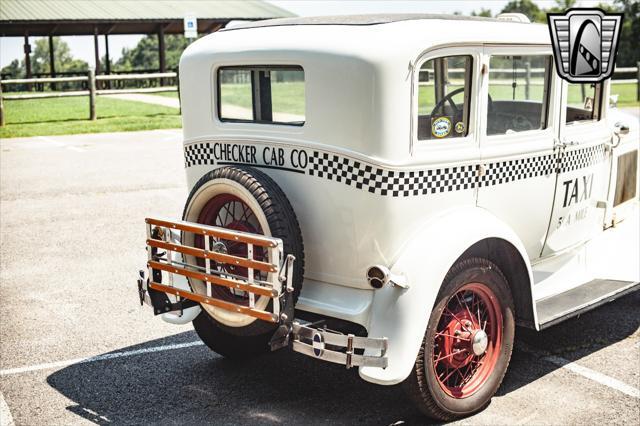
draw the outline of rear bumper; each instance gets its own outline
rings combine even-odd
[[[388,338],[374,338],[354,336],[353,334],[342,334],[325,329],[317,329],[307,325],[303,325],[294,320],[292,327],[292,350],[311,357],[330,362],[343,365],[347,368],[363,366],[386,368],[388,361],[386,355],[388,344]],[[366,350],[367,355],[363,354]],[[378,355],[369,355],[375,353]]]
[[[147,230],[148,272],[140,271],[137,286],[140,303],[150,305],[156,314],[173,323],[187,323],[200,313],[200,306],[206,305],[276,324],[277,328],[270,342],[272,351],[288,345],[295,351],[321,360],[344,365],[348,368],[360,366],[387,368],[387,338],[370,338],[344,334],[294,319],[293,292],[292,280],[294,256],[283,254],[283,242],[279,239],[187,222],[156,219],[146,219]],[[247,257],[236,256],[210,249],[209,237],[217,237],[219,241],[230,241],[247,245]],[[243,291],[248,295],[247,304],[237,304],[214,297],[211,291],[213,285]],[[204,235],[204,248],[183,244],[178,231]],[[248,268],[244,277],[218,268],[221,264],[238,265]],[[268,254],[268,262],[255,260],[253,256],[253,245],[264,247]],[[254,304],[258,296],[271,298],[270,310],[258,309]],[[190,284],[194,279],[206,284],[206,292],[198,291]],[[189,262],[188,256],[203,258],[204,268],[194,261]],[[256,278],[255,270],[265,271],[266,278]]]

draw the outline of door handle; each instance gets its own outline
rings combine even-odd
[[[570,141],[566,139],[563,138],[561,141],[557,139],[554,139],[554,148],[565,148],[569,146],[579,145],[578,144],[578,142],[574,141]]]
[[[614,126],[614,132],[617,136],[621,136],[626,135],[628,134],[630,130],[628,124],[627,124],[623,122],[616,122]]]

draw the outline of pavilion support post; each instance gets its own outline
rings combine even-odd
[[[25,32],[24,39],[24,48],[25,60],[26,78],[32,78],[32,74],[31,63],[30,59],[31,47],[29,43],[29,36],[28,32]],[[31,90],[32,86],[29,84],[27,84],[27,90]]]
[[[56,77],[55,64],[55,55],[53,37],[51,34],[48,36],[49,48],[50,71],[50,76],[54,78]],[[56,83],[52,83],[50,84],[51,90],[56,90]]]
[[[165,53],[165,36],[164,27],[160,25],[158,32],[158,43],[159,65],[159,72],[166,72]],[[164,87],[164,79],[160,78],[160,85]]]
[[[98,35],[99,35],[97,26],[95,27],[94,28],[94,45],[95,67],[95,75],[99,75],[100,73],[100,67],[99,46],[99,39]]]
[[[104,37],[105,41],[105,72],[107,75],[111,74],[111,65],[110,60],[108,34],[105,33]],[[105,83],[107,83],[107,88],[111,89],[111,81],[109,80]]]

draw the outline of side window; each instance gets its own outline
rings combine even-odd
[[[290,67],[248,66],[246,67],[223,67],[219,69],[217,77],[218,83],[218,116],[221,121],[242,122],[251,122],[271,124],[282,124],[302,126],[305,121],[305,93],[304,70],[299,67]]]
[[[575,122],[586,121],[597,121],[600,117],[602,87],[602,83],[569,83],[567,93],[566,122],[567,124]]]
[[[460,55],[437,58],[428,60],[420,67],[419,74],[418,105],[418,140],[455,138],[466,136],[468,132],[472,69],[473,58],[468,55]]]
[[[547,117],[549,98],[549,85],[552,60],[551,56],[543,55],[512,56],[497,55],[490,58],[488,107],[487,124],[487,135],[499,135],[530,130],[547,128]]]

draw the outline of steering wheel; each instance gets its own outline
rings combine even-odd
[[[453,100],[452,101],[452,97],[464,91],[465,90],[464,86],[449,93],[442,98],[434,107],[430,115],[433,117],[438,110],[442,108],[444,114],[444,110],[443,108],[444,104],[448,101],[453,111],[453,116],[458,116],[461,112],[460,107],[459,109]]]

